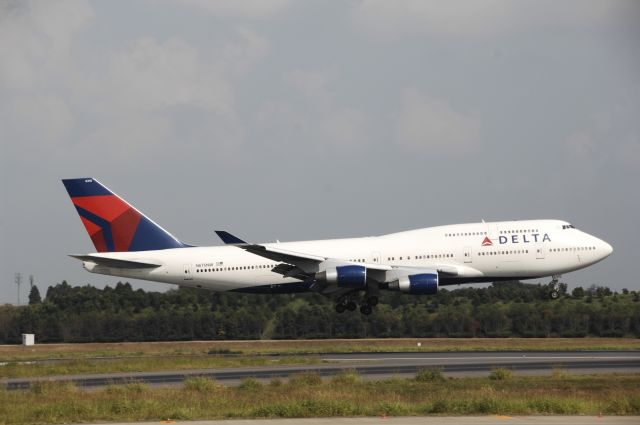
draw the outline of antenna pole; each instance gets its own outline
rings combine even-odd
[[[15,282],[17,286],[17,305],[20,305],[20,287],[22,280],[22,274],[20,273],[16,273],[15,276]]]

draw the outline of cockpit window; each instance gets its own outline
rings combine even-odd
[[[574,226],[570,224],[567,224],[562,226],[562,229],[575,229],[575,226]]]

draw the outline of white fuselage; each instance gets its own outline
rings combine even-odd
[[[328,257],[354,263],[376,264],[403,267],[430,268],[456,271],[448,278],[443,275],[441,285],[513,279],[524,279],[558,275],[587,267],[607,257],[612,251],[611,246],[602,240],[574,228],[568,222],[557,220],[514,221],[448,225],[414,230],[373,237],[262,244],[289,251]],[[208,247],[196,247],[150,251],[101,253],[102,257],[162,264],[154,269],[129,269],[111,268],[84,261],[84,267],[91,272],[210,289],[216,291],[249,290],[254,287],[276,286],[301,281],[270,271],[279,263],[248,252],[235,245]]]

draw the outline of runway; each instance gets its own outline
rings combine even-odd
[[[494,368],[503,367],[522,374],[549,374],[555,369],[565,370],[572,373],[640,373],[640,351],[606,351],[530,352],[453,352],[407,353],[365,353],[331,354],[318,356],[322,364],[315,365],[229,368],[129,373],[118,373],[94,375],[71,375],[29,378],[3,379],[2,383],[8,390],[27,389],[34,381],[71,381],[80,387],[91,388],[134,381],[155,385],[179,384],[191,377],[202,376],[212,378],[224,385],[236,385],[243,379],[251,377],[262,380],[268,380],[274,378],[286,378],[290,375],[308,372],[316,372],[323,376],[331,376],[346,370],[355,370],[366,379],[383,379],[394,376],[404,376],[413,375],[421,368],[438,368],[447,376],[480,376],[488,374]]]

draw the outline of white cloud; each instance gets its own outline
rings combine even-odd
[[[40,155],[45,155],[56,148],[56,143],[69,137],[74,121],[70,111],[65,102],[58,96],[38,95],[34,94],[29,96],[17,96],[11,103],[0,102],[0,140],[14,151],[19,150],[23,152],[36,152]]]
[[[559,26],[592,24],[608,19],[613,8],[609,1],[587,0],[575,2],[540,1],[532,2],[516,2],[509,0],[477,0],[455,1],[423,0],[399,0],[395,1],[377,0],[362,0],[354,10],[353,17],[356,27],[369,34],[385,38],[395,38],[413,34],[424,34],[441,38],[466,38],[491,37],[536,26],[554,25]]]
[[[304,144],[311,151],[315,149],[322,150],[329,149],[360,148],[370,141],[369,126],[369,119],[365,113],[358,109],[342,104],[333,88],[338,78],[338,71],[332,68],[317,71],[295,70],[286,75],[286,83],[294,88],[294,99],[288,102],[281,100],[271,100],[264,103],[257,117],[257,127],[261,133],[270,135],[272,139],[294,140]]]
[[[637,108],[626,102],[621,102],[617,104],[609,104],[598,113],[587,116],[579,129],[575,129],[564,141],[564,146],[568,163],[573,167],[581,167],[587,169],[592,173],[597,166],[600,170],[610,166],[637,167],[640,163],[640,129],[637,118]],[[638,92],[637,87],[630,86],[626,88],[630,93]],[[630,94],[629,99],[634,98]]]
[[[0,4],[0,77],[0,89],[17,90],[29,90],[36,86],[45,87],[57,77],[69,71],[69,51],[72,38],[88,24],[94,14],[85,0],[67,0],[54,2],[39,1],[11,2]]]
[[[566,143],[569,154],[573,157],[579,157],[582,159],[591,159],[596,151],[597,145],[592,135],[584,131],[578,131],[569,136]]]
[[[317,105],[322,105],[326,107],[327,104],[334,101],[334,95],[331,90],[330,86],[337,77],[337,71],[334,69],[324,69],[316,71],[310,71],[294,70],[289,77],[291,83],[300,95],[308,101]]]
[[[237,77],[243,75],[253,66],[265,57],[269,49],[269,44],[267,39],[259,35],[255,32],[246,28],[237,28],[235,32],[236,39],[228,42],[220,51],[215,53],[216,61],[216,65],[222,69],[228,76]]]
[[[454,110],[446,103],[440,101],[425,98],[412,89],[404,92],[402,108],[397,122],[396,133],[396,140],[402,146],[410,150],[428,152],[432,151],[454,153],[469,151],[476,149],[480,142],[480,124],[478,120],[467,116]]]
[[[205,0],[171,0],[180,5],[190,4],[216,16],[228,18],[242,18],[259,19],[271,17],[287,6],[290,0],[223,0],[219,1]]]
[[[296,89],[298,93],[306,102],[306,110],[295,112],[306,114],[308,117],[300,117],[296,120],[304,125],[305,132],[318,141],[319,144],[326,146],[334,146],[342,148],[351,147],[357,147],[367,142],[367,135],[368,119],[362,111],[352,107],[342,105],[333,89],[339,74],[337,70],[333,68],[316,71],[310,71],[294,70],[289,77],[289,81]]]
[[[356,25],[367,32],[386,37],[394,37],[414,33],[425,33],[438,36],[450,37],[465,36],[477,36],[502,31],[511,25],[508,18],[513,7],[517,7],[517,4],[500,0],[441,1],[425,0],[386,1],[382,0],[366,0],[361,2],[354,15]]]
[[[634,168],[640,167],[640,135],[636,135],[634,139],[630,139],[622,143],[618,148],[616,152],[617,159],[623,164]]]
[[[70,61],[72,40],[91,20],[93,12],[84,0],[68,0],[55,2],[32,1],[3,3],[0,7],[0,90],[0,137],[6,148],[2,154],[28,157],[35,151],[42,157],[47,157],[56,150],[56,146],[66,140],[72,131],[74,120],[69,98],[64,95],[72,83],[75,73],[72,61]]]
[[[322,133],[326,143],[335,144],[341,147],[360,147],[367,142],[367,135],[368,117],[362,112],[352,108],[338,108],[327,115],[322,126]]]
[[[99,100],[93,107],[94,131],[89,135],[86,149],[107,144],[119,150],[127,150],[130,156],[131,150],[143,151],[162,149],[168,145],[198,147],[205,149],[215,149],[218,155],[229,153],[243,140],[244,132],[235,104],[235,85],[245,72],[265,55],[268,49],[268,42],[249,30],[238,30],[238,38],[227,42],[212,51],[200,51],[180,38],[174,38],[161,42],[153,38],[144,38],[133,41],[126,49],[114,51],[107,61],[109,65],[105,71],[92,74],[79,89],[79,96],[90,94],[91,98]]]
[[[122,45],[112,45],[98,50],[80,51],[75,44],[93,17],[93,12],[86,2],[78,0],[55,2],[14,2],[0,6],[0,82],[0,136],[11,144],[3,154],[26,159],[24,147],[37,148],[42,155],[61,151],[62,147],[73,147],[69,154],[80,159],[98,152],[104,157],[133,158],[136,152],[159,152],[171,144],[173,149],[187,145],[208,149],[215,148],[219,154],[227,153],[243,140],[244,130],[235,103],[235,87],[247,72],[268,53],[268,41],[251,30],[240,28],[230,32],[229,37],[198,48],[178,37],[162,40],[151,36],[131,40]]]

